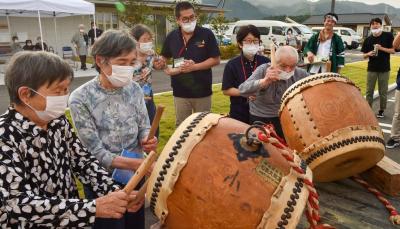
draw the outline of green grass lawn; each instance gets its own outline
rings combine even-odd
[[[172,93],[166,93],[164,94],[155,96],[155,103],[158,105],[162,105],[166,107],[160,123],[160,137],[159,142],[158,151],[161,152],[164,146],[170,137],[173,133],[175,129],[175,114]],[[366,82],[366,77],[367,61],[361,61],[363,62],[350,63],[346,65],[342,71],[342,75],[343,75],[352,80],[361,90],[363,95],[365,94]],[[225,114],[229,112],[229,97],[223,95],[221,91],[221,84],[213,85],[212,106],[212,113],[218,113]],[[400,57],[396,56],[391,56],[391,72],[389,82],[389,84],[394,83],[396,79],[397,71],[400,65]]]

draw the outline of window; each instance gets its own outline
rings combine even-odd
[[[351,35],[348,31],[344,30],[341,30],[340,34],[343,35],[347,36],[351,36]]]
[[[277,35],[285,35],[284,30],[284,28],[283,27],[273,26],[272,27],[272,34]]]
[[[259,29],[260,35],[268,35],[269,33],[269,29],[271,28],[267,27],[257,27],[258,31]]]
[[[116,13],[106,12],[96,12],[96,24],[98,28],[103,30],[104,31],[110,29],[118,29],[119,25],[118,20],[118,16]]]

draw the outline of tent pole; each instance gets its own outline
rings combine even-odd
[[[42,28],[41,21],[40,11],[38,9],[38,18],[40,33],[41,41],[42,51],[44,51],[43,38]]]
[[[96,41],[97,39],[97,35],[96,31],[97,27],[96,23],[95,12],[93,15],[94,28],[93,26],[94,31],[94,35]],[[93,45],[92,43],[91,45]]]
[[[12,38],[10,23],[9,17],[9,13],[7,11],[6,9],[6,14],[8,29],[10,37],[10,42]]]
[[[56,48],[54,48],[56,55],[58,52],[57,53],[58,48],[57,50],[58,46],[58,39],[57,30],[56,15],[54,11],[53,12],[54,27],[55,31],[55,43],[54,47]]]

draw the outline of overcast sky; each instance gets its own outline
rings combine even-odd
[[[372,5],[374,4],[385,3],[394,7],[399,8],[400,8],[400,0],[352,0],[350,1],[359,2],[363,2],[363,3]],[[343,0],[339,0],[339,1],[343,1]],[[344,0],[344,1],[348,1],[346,0]]]

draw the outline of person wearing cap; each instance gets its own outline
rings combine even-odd
[[[338,18],[337,14],[333,13],[328,13],[324,15],[324,28],[319,33],[315,33],[309,40],[305,48],[304,53],[310,64],[308,70],[312,74],[320,73],[329,71],[331,72],[340,73],[340,69],[344,67],[345,61],[345,55],[343,42],[340,36],[333,32],[333,27],[338,23]],[[324,61],[331,60],[331,69],[326,69],[326,63],[320,62],[316,63],[316,59]]]
[[[363,54],[364,58],[369,59],[368,63],[367,74],[366,98],[370,106],[372,107],[373,97],[376,81],[378,81],[378,89],[379,93],[380,107],[376,117],[380,118],[384,118],[384,110],[386,109],[387,99],[388,84],[390,72],[390,55],[395,53],[393,46],[393,42],[394,38],[393,34],[389,32],[384,32],[382,26],[382,20],[379,18],[374,18],[370,20],[371,35],[366,38],[362,46],[361,52],[365,53]]]

